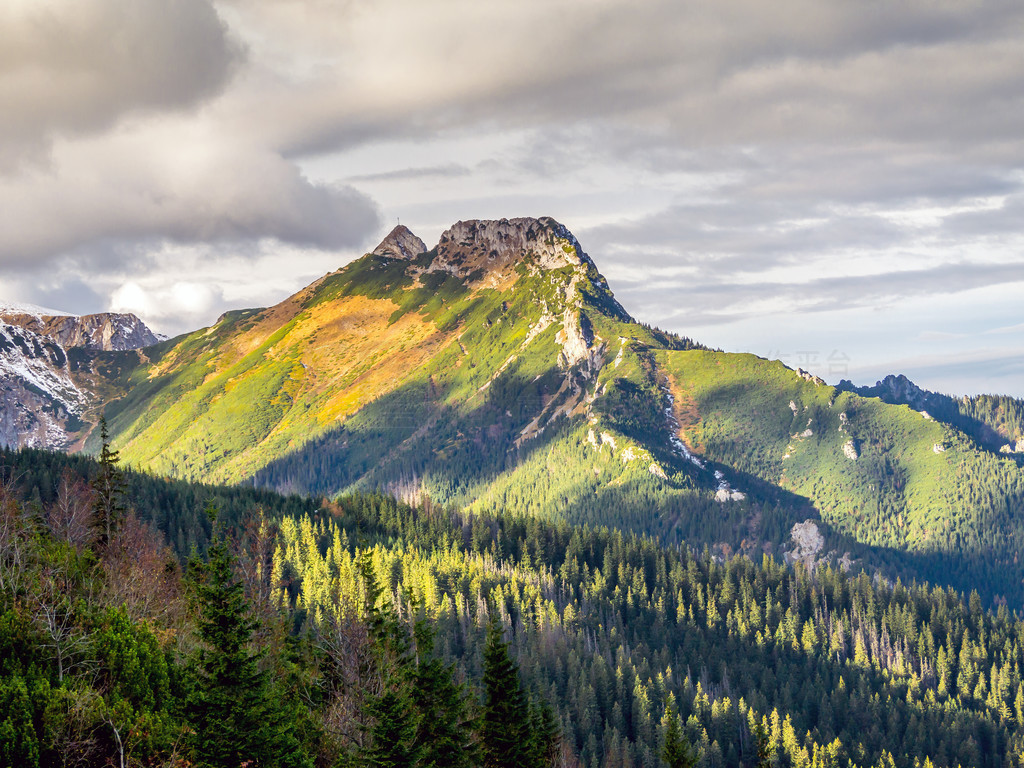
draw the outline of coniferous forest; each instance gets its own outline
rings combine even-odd
[[[1005,607],[987,611],[980,597],[917,584],[890,583],[821,566],[815,573],[739,556],[726,560],[640,536],[506,514],[468,514],[425,504],[414,508],[377,493],[316,502],[259,491],[198,486],[120,471],[116,453],[101,451],[101,462],[30,451],[5,454],[0,506],[0,762],[4,765],[559,766],[1017,766],[1024,748],[1024,621]]]

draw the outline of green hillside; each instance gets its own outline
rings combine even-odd
[[[1021,469],[1013,457],[991,451],[957,426],[876,397],[827,386],[784,366],[752,356],[720,353],[634,322],[618,304],[592,261],[566,229],[550,219],[458,223],[430,251],[408,231],[395,230],[374,252],[325,277],[274,308],[228,313],[214,326],[153,348],[140,365],[109,365],[125,395],[106,406],[117,447],[128,462],[148,471],[191,480],[242,483],[317,496],[382,489],[410,500],[429,500],[479,511],[514,509],[550,520],[603,525],[656,536],[667,543],[707,544],[717,556],[774,554],[866,566],[883,574],[937,580],[1024,605],[1024,564],[1017,562],[1024,530],[1016,518],[1024,503]],[[814,520],[821,547],[808,554],[790,540],[794,524]]]

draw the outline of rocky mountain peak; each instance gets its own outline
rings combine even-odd
[[[885,394],[894,402],[905,403],[916,408],[924,407],[930,393],[923,390],[903,374],[895,375],[890,374],[876,383],[875,388]]]
[[[550,217],[460,221],[442,234],[436,249],[435,268],[442,268],[460,277],[468,277],[480,271],[491,273],[503,272],[528,256],[535,257],[537,265],[544,269],[556,269],[567,266],[579,266],[591,263],[576,239],[568,229]]]
[[[412,232],[408,227],[399,224],[390,232],[372,252],[374,255],[407,260],[411,260],[428,249],[423,241]]]
[[[0,307],[0,319],[9,324],[32,332],[55,342],[66,349],[76,347],[107,351],[116,350],[121,351],[142,348],[159,342],[160,338],[149,329],[142,320],[132,313],[100,313],[88,315],[48,314],[49,310],[38,308],[18,306]]]

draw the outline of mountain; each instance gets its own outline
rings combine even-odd
[[[955,427],[973,438],[981,447],[1004,454],[1024,454],[1024,401],[1007,396],[991,395],[966,396],[958,398],[922,389],[903,375],[889,375],[871,387],[857,387],[848,381],[841,381],[838,388],[857,393],[864,397],[877,397],[887,403],[907,405],[927,416]]]
[[[1024,602],[1022,471],[1013,457],[980,443],[967,428],[873,393],[829,386],[811,375],[752,355],[722,353],[636,322],[616,300],[604,278],[571,232],[551,218],[458,222],[431,249],[405,227],[396,227],[376,249],[270,308],[228,312],[211,327],[134,352],[85,350],[76,364],[92,398],[103,402],[116,447],[128,462],[158,474],[208,482],[249,483],[282,491],[326,495],[381,488],[412,501],[426,500],[480,511],[512,509],[544,518],[616,527],[655,535],[667,543],[707,544],[717,556],[769,552],[813,565],[825,560],[980,590],[988,598]],[[94,433],[84,447],[97,448]]]
[[[89,425],[90,410],[112,396],[102,374],[97,374],[87,361],[89,351],[133,350],[156,343],[159,339],[136,315],[111,313],[76,316],[34,306],[0,303],[0,445],[42,447],[65,449],[73,447]]]
[[[28,305],[5,304],[0,304],[0,321],[17,326],[45,337],[65,347],[101,350],[132,350],[156,344],[162,339],[155,334],[133,313],[101,313],[78,316]]]

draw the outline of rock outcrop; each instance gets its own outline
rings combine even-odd
[[[404,225],[397,225],[372,252],[375,255],[406,260],[411,260],[428,250],[423,241]]]
[[[459,277],[473,279],[485,274],[506,273],[525,258],[533,257],[540,268],[548,270],[571,266],[593,265],[590,259],[582,250],[572,233],[554,219],[544,218],[525,218],[460,221],[442,234],[436,248],[437,253],[429,269],[444,269]]]
[[[801,562],[809,571],[813,571],[817,564],[817,559],[824,546],[824,538],[820,532],[815,521],[809,519],[801,523],[794,524],[790,533],[792,548],[784,554],[784,558],[787,563]]]

